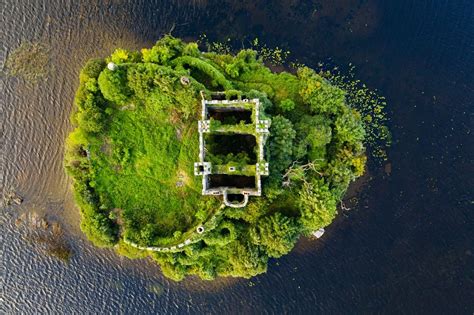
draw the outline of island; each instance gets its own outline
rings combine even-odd
[[[290,253],[300,236],[321,235],[321,229],[330,224],[336,216],[338,205],[352,181],[364,174],[366,162],[366,129],[362,114],[350,103],[345,91],[310,68],[301,66],[292,73],[272,71],[253,49],[244,49],[235,54],[200,51],[198,44],[165,35],[152,48],[133,51],[118,49],[108,58],[89,60],[81,70],[79,87],[75,99],[75,109],[71,117],[74,128],[66,140],[65,167],[72,180],[74,196],[82,217],[81,229],[95,246],[113,248],[120,254],[132,258],[150,257],[159,264],[164,275],[177,281],[193,274],[207,280],[228,276],[249,278],[266,271],[269,260]]]

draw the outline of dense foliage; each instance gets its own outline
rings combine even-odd
[[[365,130],[359,113],[348,104],[344,90],[333,85],[310,68],[302,67],[295,73],[273,73],[253,50],[242,50],[236,55],[199,51],[197,43],[186,43],[167,35],[150,48],[135,53],[118,48],[107,60],[98,59],[90,60],[81,71],[79,88],[75,100],[76,110],[71,118],[76,128],[67,138],[66,169],[74,180],[75,197],[82,214],[81,227],[91,241],[98,246],[115,246],[118,252],[132,258],[150,256],[160,264],[165,275],[177,281],[193,273],[206,280],[220,276],[251,277],[266,271],[268,258],[277,258],[290,252],[300,235],[306,235],[331,223],[337,212],[336,208],[350,183],[363,174],[366,161],[364,145]],[[224,207],[220,198],[201,195],[201,181],[193,172],[194,162],[198,160],[198,142],[197,121],[200,117],[200,91],[205,94],[211,91],[226,91],[227,97],[243,95],[260,98],[271,123],[266,155],[270,165],[270,174],[263,182],[264,196],[251,198],[247,207],[238,209]],[[220,163],[244,161],[248,156],[212,156]],[[195,228],[200,225],[206,226],[206,232],[198,236]],[[114,62],[117,68],[111,71],[106,66],[106,62]],[[187,239],[186,246],[174,247]],[[162,247],[172,248],[166,251],[154,250]]]

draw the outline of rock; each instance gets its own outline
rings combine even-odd
[[[111,71],[112,71],[116,70],[117,66],[115,63],[111,62],[110,61],[107,65],[107,68]]]
[[[188,77],[184,76],[183,75],[180,79],[181,84],[185,86],[188,85],[189,85],[190,81],[190,79]]]
[[[179,141],[183,140],[182,139],[182,130],[180,128],[176,128],[176,136]]]
[[[13,191],[9,191],[3,196],[1,204],[3,205],[1,206],[8,206],[13,204],[20,205],[23,201],[23,199],[17,194]]]
[[[319,239],[319,238],[323,236],[325,232],[324,228],[321,228],[317,230],[312,233],[313,236]]]
[[[130,110],[135,110],[135,105],[132,103],[121,107],[120,108],[121,111]]]
[[[47,230],[49,226],[49,224],[47,220],[43,218],[42,218],[39,223],[40,227],[45,230]]]
[[[62,234],[62,232],[60,224],[57,222],[53,222],[52,227],[51,225],[51,230],[53,234],[54,235],[58,235]]]
[[[390,162],[386,164],[385,163],[384,170],[387,176],[390,176],[392,171],[392,165]]]
[[[13,203],[17,204],[15,205],[20,205],[23,201],[24,200],[20,197],[16,196],[12,198]]]

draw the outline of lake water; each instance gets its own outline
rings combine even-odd
[[[117,314],[160,313],[286,313],[290,314],[331,313],[434,313],[471,314],[474,310],[474,184],[473,180],[474,2],[466,0],[434,0],[218,1],[195,0],[149,1],[2,0],[0,4],[1,19],[0,66],[3,72],[0,78],[0,189],[4,192],[12,186],[26,199],[22,205],[0,209],[0,313],[110,313]],[[289,49],[293,58],[312,66],[331,57],[331,63],[346,65],[351,62],[357,67],[357,76],[388,99],[394,143],[389,154],[392,167],[390,177],[380,168],[371,169],[372,181],[361,191],[359,205],[338,217],[320,241],[301,240],[292,254],[270,263],[268,273],[250,280],[228,279],[206,282],[193,278],[177,283],[165,279],[155,264],[148,260],[134,261],[119,257],[111,251],[93,248],[80,232],[78,211],[74,207],[62,165],[64,138],[71,129],[69,116],[81,66],[88,58],[108,55],[114,47],[139,48],[152,45],[160,36],[170,31],[176,36],[193,39],[204,33],[212,40],[224,41],[229,37],[248,47],[248,39],[259,38],[260,42]],[[15,222],[20,215],[33,210],[63,224],[74,255],[68,265],[45,254],[26,238]],[[5,58],[11,51],[25,41],[39,41],[51,47],[51,68],[49,76],[35,85],[5,75]]]

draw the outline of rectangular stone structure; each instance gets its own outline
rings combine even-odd
[[[247,203],[250,196],[262,196],[261,177],[269,175],[269,165],[265,158],[265,144],[269,135],[270,120],[263,118],[260,100],[256,98],[252,99],[242,98],[231,100],[226,100],[224,91],[211,94],[211,99],[207,99],[202,92],[201,109],[201,118],[198,122],[199,140],[199,161],[194,164],[194,172],[196,176],[202,176],[202,195],[223,195],[224,203],[231,207],[244,207]],[[238,151],[242,148],[249,151],[254,161],[256,160],[256,164],[244,164],[240,161],[231,161],[223,165],[213,165],[207,157],[210,149],[218,150],[220,154],[237,153],[220,150],[218,141],[232,143],[225,149]],[[215,140],[210,148],[205,138]],[[255,148],[245,147],[250,143],[255,143]]]

